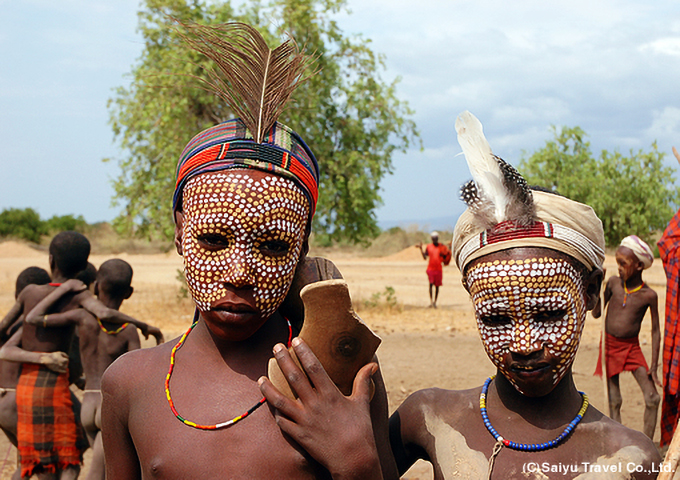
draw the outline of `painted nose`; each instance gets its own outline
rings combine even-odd
[[[245,255],[240,253],[234,256],[229,262],[221,279],[221,282],[225,284],[230,285],[238,289],[256,286],[256,279]]]
[[[513,328],[511,342],[509,348],[511,352],[517,353],[523,355],[528,355],[537,351],[542,350],[542,346],[538,339],[532,334],[533,330],[530,322],[527,321],[523,322],[515,322]]]

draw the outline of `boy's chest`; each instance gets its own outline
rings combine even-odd
[[[178,419],[172,411],[166,397],[163,386],[154,381],[153,387],[136,396],[135,405],[131,409],[129,420],[129,429],[138,454],[144,479],[190,479],[223,478],[246,479],[294,478],[305,479],[325,478],[326,472],[315,462],[307,457],[302,449],[283,435],[266,403],[247,417],[231,426],[215,430],[203,430],[190,427]],[[259,399],[232,398],[225,401],[220,401],[218,406],[206,402],[206,398],[215,401],[214,392],[195,390],[193,403],[180,388],[176,392],[171,388],[171,394],[178,413],[189,421],[209,425],[224,422],[240,415],[256,404]]]
[[[638,447],[630,446],[618,451],[612,451],[600,434],[587,427],[580,433],[577,428],[573,434],[555,448],[535,452],[519,451],[502,446],[494,459],[491,479],[544,479],[548,478],[579,479],[599,478],[620,479],[634,478],[635,470],[644,462],[644,453]],[[431,440],[425,449],[435,468],[435,479],[442,480],[465,478],[487,478],[490,462],[496,441],[481,422],[473,415],[466,415],[454,422],[436,418],[433,414],[425,416]],[[506,427],[503,431],[508,439],[520,443],[541,443],[553,439],[546,435],[541,438],[524,438]]]

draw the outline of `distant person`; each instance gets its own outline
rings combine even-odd
[[[423,259],[429,259],[428,266],[426,272],[428,277],[429,285],[430,307],[435,309],[439,292],[439,288],[442,284],[443,274],[443,269],[442,265],[449,265],[451,258],[451,251],[446,245],[439,243],[439,234],[436,230],[431,233],[432,243],[428,244],[424,251],[422,242],[417,244],[415,248],[419,248]]]
[[[606,285],[604,295],[604,306],[607,307],[605,321],[606,338],[605,343],[606,371],[608,382],[610,418],[621,423],[621,411],[622,399],[619,381],[619,373],[630,370],[643,392],[645,406],[643,432],[652,440],[657,419],[660,397],[656,390],[655,384],[660,385],[657,375],[660,341],[660,335],[657,293],[642,281],[642,271],[652,266],[653,254],[650,247],[634,234],[623,239],[616,251],[616,259],[619,275],[610,277]],[[652,351],[651,366],[648,367],[639,343],[639,334],[644,316],[648,308],[651,314],[652,342]],[[595,375],[602,376],[602,354],[599,354]],[[594,318],[599,318],[602,313],[599,302],[593,312]]]

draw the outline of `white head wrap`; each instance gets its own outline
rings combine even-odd
[[[635,235],[630,235],[622,240],[620,246],[631,249],[638,259],[643,263],[644,269],[650,268],[654,259],[652,251],[648,244]]]
[[[520,247],[540,247],[556,250],[569,255],[585,265],[588,269],[601,268],[605,257],[605,241],[602,223],[591,207],[556,194],[537,191],[533,191],[533,199],[536,210],[536,224],[525,227],[514,226],[505,231],[499,229],[485,230],[475,221],[475,217],[469,208],[461,215],[454,229],[453,254],[459,268],[463,273],[468,263],[479,257],[502,250]]]

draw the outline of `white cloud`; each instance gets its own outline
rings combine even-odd
[[[653,112],[653,122],[645,132],[647,136],[655,138],[661,137],[668,138],[674,136],[676,137],[676,142],[680,142],[680,108],[673,106],[667,106],[662,110]]]
[[[645,52],[650,52],[654,54],[680,57],[680,37],[669,37],[663,38],[645,44],[640,47],[640,51]]]

